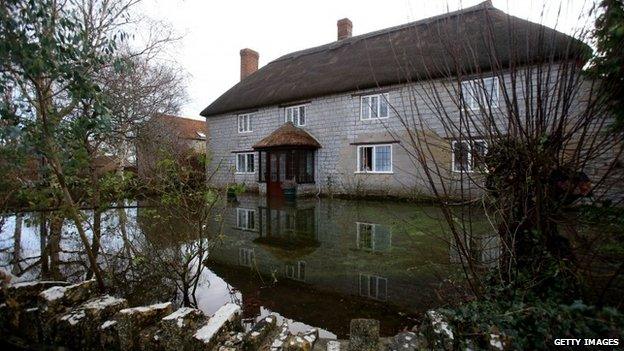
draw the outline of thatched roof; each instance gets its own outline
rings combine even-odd
[[[331,94],[447,76],[458,71],[469,73],[478,69],[486,71],[495,63],[507,68],[511,62],[515,65],[537,63],[552,58],[557,60],[579,56],[579,50],[585,52],[589,48],[574,38],[542,25],[511,16],[494,7],[487,1],[473,7],[362,35],[356,36],[313,48],[288,54],[276,59],[244,79],[222,95],[202,111],[201,115],[207,117],[220,114],[303,100]]]
[[[174,136],[181,139],[194,140],[205,140],[207,133],[207,126],[205,120],[200,120],[165,114],[156,114],[146,123],[141,132],[150,135],[158,137],[158,135],[164,136],[165,132],[169,136]]]
[[[313,148],[320,148],[321,146],[317,140],[304,130],[295,126],[292,122],[287,122],[278,128],[270,134],[252,146],[255,149],[263,149],[281,147],[290,147]]]

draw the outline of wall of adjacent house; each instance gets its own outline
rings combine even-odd
[[[457,105],[457,98],[452,92],[457,80],[435,80],[402,85],[396,85],[382,88],[388,95],[390,109],[389,118],[366,120],[360,118],[360,96],[381,90],[375,89],[331,95],[311,99],[306,108],[306,125],[302,128],[316,138],[323,147],[316,152],[316,186],[322,193],[343,193],[365,195],[386,195],[417,196],[430,194],[430,187],[422,164],[417,160],[415,144],[427,143],[427,166],[436,173],[433,177],[435,182],[444,182],[448,192],[452,194],[479,194],[483,178],[482,174],[451,172],[452,157],[450,125],[459,125],[460,111]],[[251,133],[238,133],[236,113],[208,117],[208,149],[211,160],[208,169],[212,182],[221,186],[231,183],[245,183],[250,190],[258,190],[258,159],[256,155],[255,174],[235,174],[235,152],[252,151],[252,145],[272,132],[285,122],[285,107],[268,106],[254,112]],[[392,142],[392,156],[393,170],[392,174],[357,173],[357,145],[365,143],[381,143]],[[496,122],[501,130],[506,130],[507,119],[502,115]],[[481,129],[473,125],[471,134],[478,140]],[[524,87],[519,83],[516,94],[522,100]],[[441,94],[434,103],[431,94],[435,90]],[[509,87],[510,77],[504,76]],[[524,104],[521,100],[518,105],[522,108]],[[444,111],[445,116],[440,116],[440,111]]]

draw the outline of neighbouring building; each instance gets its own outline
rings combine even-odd
[[[440,108],[423,100],[418,93],[432,85],[444,85],[446,73],[442,69],[456,64],[467,71],[478,68],[479,73],[487,72],[492,64],[492,52],[496,51],[497,64],[534,64],[543,53],[535,48],[514,47],[531,40],[547,43],[549,53],[566,61],[571,46],[582,46],[576,39],[545,26],[510,16],[486,1],[474,7],[362,35],[352,36],[352,22],[348,19],[339,19],[337,42],[287,54],[258,69],[258,53],[249,49],[241,49],[241,80],[202,111],[208,126],[209,174],[216,185],[240,183],[263,194],[280,194],[283,183],[288,180],[296,181],[299,194],[322,193],[351,193],[408,196],[427,192],[427,182],[422,167],[415,160],[416,154],[405,128],[423,128],[423,134],[435,148],[436,161],[441,167],[451,192],[470,186],[461,174],[482,172],[477,158],[487,150],[488,144],[477,136],[469,140],[454,140],[436,116]],[[498,80],[511,78],[493,76],[482,80],[493,105],[502,97]],[[446,43],[456,44],[456,50],[474,49],[471,62],[453,63]],[[453,92],[439,96],[439,104],[453,112]],[[453,28],[459,35],[440,39],[444,28]],[[493,31],[491,43],[484,42],[484,31]],[[474,83],[468,78],[462,84],[462,90]],[[408,116],[414,115],[414,109],[420,109],[410,125]]]
[[[184,162],[195,167],[200,167],[199,171],[203,171],[202,165],[196,163],[194,156],[206,154],[206,145],[207,127],[204,121],[176,116],[160,114],[151,118],[139,128],[135,142],[136,152],[136,162],[139,176],[144,179],[148,179],[152,175],[160,160],[167,158],[171,158],[179,162]]]

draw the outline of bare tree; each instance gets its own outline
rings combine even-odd
[[[392,106],[399,119],[399,125],[386,125],[388,131],[401,141],[414,166],[413,177],[437,199],[450,230],[454,247],[458,252],[473,292],[480,295],[483,288],[483,265],[470,252],[477,238],[473,220],[475,213],[485,211],[493,232],[498,234],[501,252],[498,274],[501,283],[521,284],[527,287],[541,287],[549,277],[545,273],[555,265],[564,269],[561,274],[573,278],[576,273],[574,254],[568,239],[560,230],[568,210],[583,201],[597,203],[614,194],[610,185],[622,183],[622,171],[618,169],[624,149],[621,133],[614,133],[608,128],[613,122],[603,94],[599,94],[600,81],[589,78],[583,68],[592,51],[583,42],[590,29],[582,28],[571,38],[544,26],[527,26],[524,21],[496,10],[486,3],[484,11],[463,11],[407,28],[416,39],[435,43],[431,46],[413,47],[409,56],[402,52],[403,48],[389,41],[406,84],[402,91],[400,104]]]
[[[0,78],[2,86],[15,86],[14,101],[20,101],[19,117],[22,124],[33,126],[31,136],[37,152],[41,157],[39,173],[42,178],[41,183],[58,190],[66,214],[75,224],[90,263],[90,269],[102,288],[104,283],[97,264],[97,258],[91,247],[85,225],[84,214],[79,211],[81,201],[72,190],[81,175],[75,161],[93,161],[99,154],[103,134],[110,135],[108,128],[111,114],[99,80],[103,72],[118,68],[123,65],[123,58],[116,54],[119,44],[127,42],[128,30],[134,30],[138,19],[132,16],[131,9],[137,4],[138,0],[41,0],[26,2],[11,0],[0,3],[0,16],[4,50],[1,55]],[[145,45],[132,47],[129,57],[155,57],[158,48],[172,38],[160,36],[168,32],[151,28]],[[94,196],[90,200],[94,205],[100,202],[96,176],[90,179],[95,188]],[[88,157],[79,157],[86,148]],[[49,169],[50,177],[44,176]]]

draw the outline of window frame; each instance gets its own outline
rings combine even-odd
[[[235,153],[235,160],[236,174],[255,174],[256,172],[255,161],[255,152],[237,152],[239,153]],[[244,156],[244,169],[242,170],[239,169],[239,156]],[[249,163],[249,159],[250,155],[253,159],[251,163]],[[252,167],[252,171],[249,171],[249,165],[253,166]]]
[[[389,93],[379,93],[375,94],[371,94],[365,95],[360,96],[359,113],[361,121],[367,121],[381,119],[386,119],[390,117],[390,112]],[[363,111],[364,101],[366,99],[372,99],[373,97],[377,97],[377,102],[375,107],[376,111],[376,116],[373,116],[373,108],[372,104],[368,104],[370,115],[369,117],[364,117]],[[387,107],[386,109],[387,115],[381,117],[380,114],[382,99],[386,103]]]
[[[461,84],[462,93],[465,104],[465,108],[471,111],[474,111],[480,109],[480,103],[485,103],[486,97],[487,86],[486,82],[493,81],[496,93],[496,99],[493,99],[489,107],[495,108],[499,107],[500,94],[499,77],[497,76],[490,76],[488,77],[476,78],[462,81]],[[495,94],[489,93],[491,98]],[[467,91],[470,94],[466,94]]]
[[[255,260],[255,250],[252,248],[245,248],[241,247],[240,249],[239,247],[239,265],[250,268],[254,266]]]
[[[252,123],[252,117],[255,115],[251,113],[246,113],[248,114],[241,114],[237,116],[237,130],[239,134],[249,133],[253,132]],[[241,125],[241,120],[243,120],[243,122]],[[243,126],[243,128],[240,127]]]
[[[374,223],[362,222],[356,222],[356,245],[358,249],[362,249],[366,250],[375,251],[375,240],[376,228],[378,224]],[[361,247],[360,241],[361,233],[361,227],[362,227],[365,226],[370,227],[371,231],[371,247],[369,248],[365,248]]]
[[[363,297],[369,298],[380,301],[386,301],[388,298],[388,278],[382,277],[377,275],[364,273],[359,273],[358,278],[358,294]],[[383,296],[384,297],[380,297],[379,289],[380,283],[379,285],[380,280],[385,282],[385,290]],[[366,288],[366,292],[364,295],[362,292],[362,278],[365,277],[368,283]],[[375,296],[370,294],[370,287],[374,280],[375,286],[375,292],[376,292]]]
[[[236,228],[242,230],[251,231],[255,231],[257,230],[256,221],[257,218],[255,209],[240,208],[236,208]],[[239,223],[240,216],[239,214],[241,213],[245,213],[245,221],[244,226]],[[253,213],[253,227],[249,227],[249,213]]]
[[[484,143],[485,154],[487,154],[489,146],[487,140],[483,139],[462,139],[460,140],[451,140],[451,169],[453,173],[474,173],[480,171],[473,168],[473,149],[475,143]],[[467,170],[458,169],[456,165],[455,158],[455,145],[460,142],[468,144],[468,159]],[[481,172],[487,173],[487,168]]]
[[[286,270],[286,278],[298,281],[305,282],[306,280],[306,269],[307,265],[305,261],[300,260],[293,264],[288,264],[285,266]],[[291,272],[291,268],[292,270],[292,275]]]
[[[384,174],[393,174],[393,148],[392,144],[367,144],[365,145],[358,145],[356,153],[357,160],[356,171],[355,173],[360,173],[365,174],[363,173]],[[390,171],[375,171],[376,165],[376,147],[384,147],[386,146],[390,147]],[[361,150],[364,148],[369,148],[373,148],[371,164],[371,171],[361,170]]]
[[[284,123],[289,122],[288,115],[289,110],[293,111],[293,124],[299,127],[304,126],[306,125],[307,121],[307,104],[302,104],[298,105],[288,106],[284,108]],[[298,114],[296,123],[294,120],[294,110],[298,110]],[[301,110],[303,110],[303,115],[304,123],[301,123]]]
[[[362,222],[356,221],[356,247],[361,250],[373,252],[384,250],[378,247],[380,239],[378,229],[384,225],[377,223],[366,222]],[[371,234],[371,247],[365,247],[361,245],[362,231],[363,227],[369,227]],[[388,231],[388,248],[390,248],[392,244],[392,236],[390,231]]]

